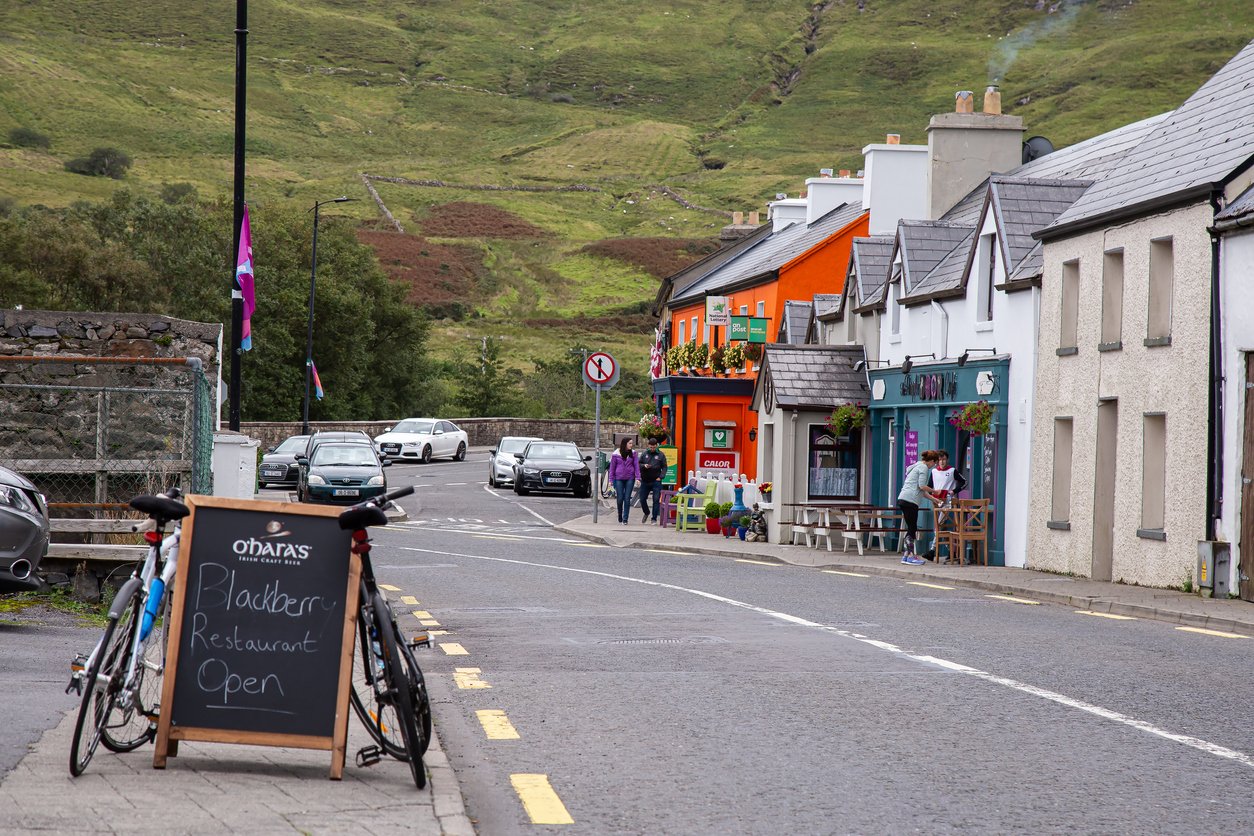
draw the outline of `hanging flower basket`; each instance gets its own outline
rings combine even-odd
[[[986,401],[982,400],[968,404],[960,410],[953,413],[949,419],[949,423],[957,429],[966,431],[973,435],[982,435],[988,432],[991,427],[996,408]]]
[[[857,403],[853,404],[843,404],[834,409],[826,422],[830,430],[837,436],[847,436],[851,430],[865,427],[869,419],[868,411],[864,405]]]
[[[668,436],[667,430],[660,417],[655,414],[645,413],[638,423],[638,435],[646,441],[656,439],[663,442]]]
[[[758,343],[745,343],[743,349],[744,354],[746,358],[754,363],[760,361],[763,355],[762,345]]]

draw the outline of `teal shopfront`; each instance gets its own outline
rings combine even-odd
[[[905,470],[918,459],[921,452],[930,449],[947,450],[952,464],[967,475],[968,485],[962,498],[990,498],[989,564],[1004,565],[1004,542],[1005,450],[1001,447],[1006,434],[1009,358],[983,361],[971,361],[960,367],[957,363],[917,364],[903,375],[899,367],[870,371],[871,399],[869,403],[872,453],[871,498],[876,505],[895,506]],[[950,424],[949,418],[968,404],[983,400],[994,406],[993,424],[987,434],[975,435],[960,431]],[[932,527],[930,512],[920,522]]]

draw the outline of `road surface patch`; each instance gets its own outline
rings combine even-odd
[[[520,739],[520,736],[509,720],[504,711],[492,709],[494,710],[477,710],[476,714],[487,738],[491,740],[509,740]]]
[[[574,824],[573,819],[551,785],[547,776],[542,774],[511,774],[511,782],[533,824]]]
[[[481,672],[481,668],[455,668],[454,675],[454,680],[458,688],[463,690],[480,689],[489,689],[493,686],[479,678]]]

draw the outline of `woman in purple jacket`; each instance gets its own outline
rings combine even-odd
[[[617,502],[618,519],[620,524],[627,525],[631,510],[630,501],[634,484],[640,477],[639,465],[634,449],[634,439],[624,438],[609,460],[608,475],[614,486]]]

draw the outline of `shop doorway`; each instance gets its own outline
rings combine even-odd
[[[1240,598],[1246,601],[1254,601],[1254,394],[1254,353],[1246,353],[1244,419],[1241,470],[1241,508],[1239,548],[1240,555],[1238,593]]]
[[[1117,454],[1118,405],[1117,398],[1100,401],[1098,408],[1095,485],[1093,507],[1093,532],[1090,576],[1095,580],[1112,581]]]

